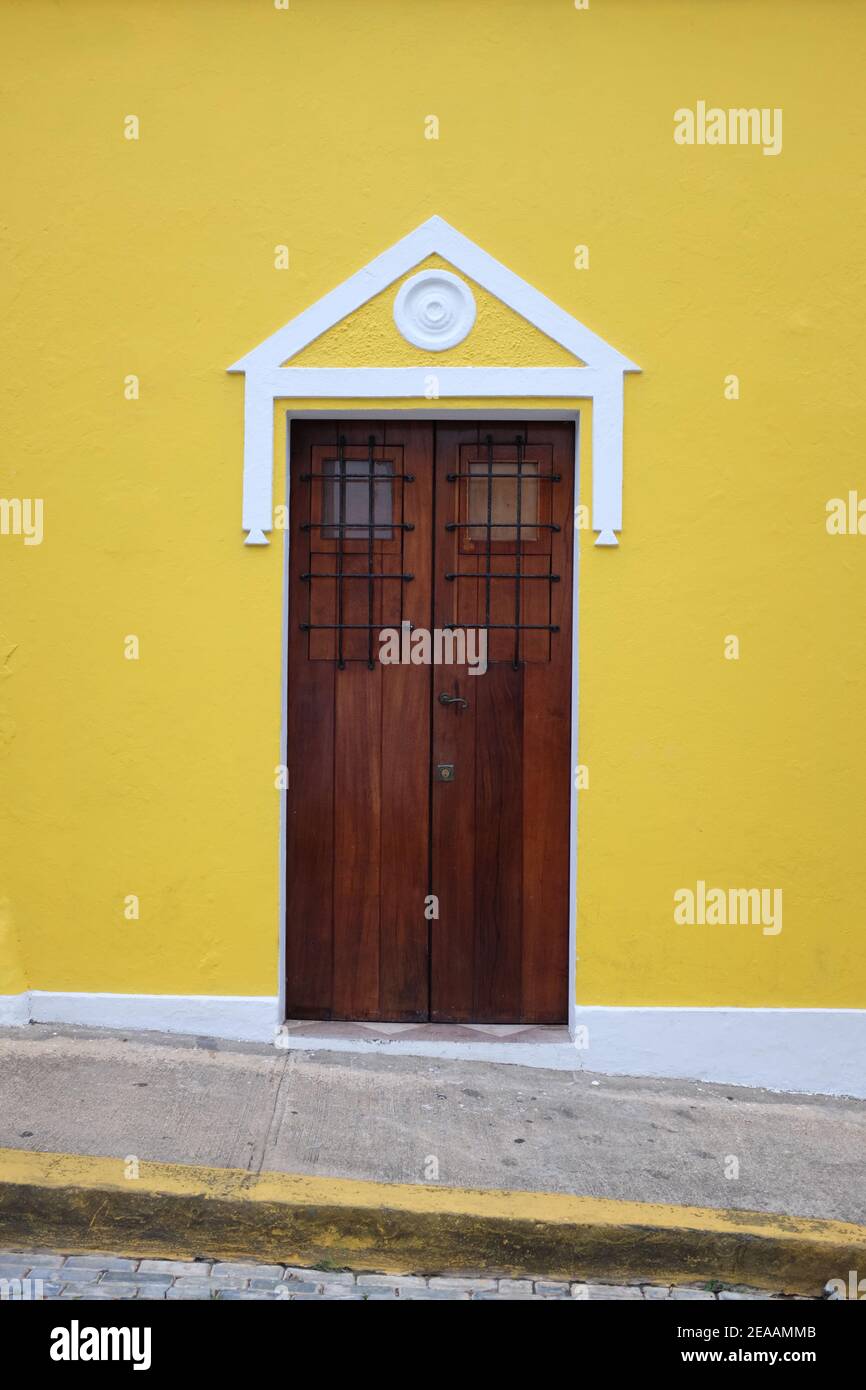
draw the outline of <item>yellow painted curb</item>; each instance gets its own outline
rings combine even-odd
[[[136,1256],[243,1258],[300,1265],[404,1273],[490,1272],[623,1281],[641,1278],[653,1281],[716,1280],[818,1295],[826,1281],[866,1267],[866,1227],[766,1213],[649,1204],[548,1193],[384,1184],[364,1181],[142,1162],[137,1177],[128,1177],[126,1160],[1,1149],[0,1154],[0,1244],[66,1251],[111,1250]]]

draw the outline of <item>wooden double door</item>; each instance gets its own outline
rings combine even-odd
[[[288,1018],[501,1023],[558,1023],[567,1017],[574,427],[566,423],[441,423],[387,420],[291,424],[286,941]]]

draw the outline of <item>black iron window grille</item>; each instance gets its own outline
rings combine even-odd
[[[310,555],[312,559],[313,533],[317,532],[323,541],[335,542],[333,570],[319,571],[310,567],[299,577],[310,586],[312,609],[312,584],[321,578],[335,583],[336,623],[302,622],[300,627],[303,632],[328,631],[336,634],[336,664],[338,669],[346,669],[344,634],[348,631],[367,632],[366,661],[368,669],[375,670],[374,635],[384,625],[374,620],[376,582],[388,580],[410,583],[415,577],[402,569],[403,534],[414,529],[414,524],[394,519],[391,483],[412,484],[413,474],[395,471],[392,462],[375,458],[376,437],[369,435],[367,458],[346,457],[346,438],[340,435],[336,459],[322,461],[322,471],[300,474],[300,482],[319,485],[321,502],[320,520],[301,523],[301,530],[311,534]],[[343,586],[346,581],[367,582],[367,622],[344,622],[346,596]],[[376,542],[391,540],[396,532],[400,540],[400,566],[397,573],[385,572],[384,564],[376,568]],[[346,569],[346,541],[356,542],[365,538],[367,542],[367,564],[364,572]]]
[[[517,670],[521,664],[521,634],[527,631],[557,633],[560,629],[554,624],[527,623],[522,621],[522,584],[528,581],[545,582],[549,585],[559,582],[560,575],[527,573],[523,565],[523,547],[526,540],[535,540],[540,531],[559,532],[561,526],[551,521],[542,521],[539,516],[538,489],[540,484],[555,484],[561,481],[561,474],[542,472],[533,464],[531,473],[525,471],[525,439],[521,434],[515,437],[516,461],[514,467],[504,467],[501,461],[494,461],[494,438],[486,435],[486,466],[481,472],[476,465],[446,475],[447,482],[466,483],[468,500],[479,484],[486,485],[481,508],[483,519],[468,513],[476,508],[476,501],[467,500],[467,519],[446,523],[445,530],[449,532],[464,530],[475,539],[482,537],[484,548],[484,569],[447,571],[445,578],[448,582],[463,579],[484,581],[484,614],[475,625],[490,631],[508,631],[514,633],[512,665]],[[514,623],[491,623],[492,584],[510,581],[514,585]],[[494,520],[494,481],[507,479],[513,489],[514,515],[502,520]],[[514,569],[507,572],[492,569],[493,545],[497,531],[500,539],[514,540]],[[535,516],[528,520],[524,514],[524,489],[530,486],[535,490]],[[444,625],[450,628],[461,626],[457,621]]]

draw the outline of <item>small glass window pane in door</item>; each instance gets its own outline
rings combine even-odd
[[[472,541],[486,540],[488,515],[488,488],[492,489],[490,516],[492,527],[490,534],[492,541],[533,541],[537,539],[538,505],[538,463],[523,461],[519,485],[516,461],[496,461],[492,466],[493,478],[487,478],[488,466],[486,462],[469,463],[469,471],[472,477],[467,485],[469,494],[468,505],[469,536]],[[518,535],[518,486],[520,490],[520,530]]]
[[[370,513],[370,464],[367,457],[344,459],[345,481],[341,484],[339,459],[323,460],[322,505],[323,538],[338,539],[340,534],[338,528],[342,523],[346,527],[342,538],[353,540],[369,539]],[[391,540],[392,503],[391,480],[389,476],[394,469],[393,460],[376,460],[373,464],[374,481],[372,485],[374,539]],[[345,516],[341,511],[341,489],[345,496]]]

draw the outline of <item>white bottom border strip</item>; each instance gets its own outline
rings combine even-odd
[[[20,996],[0,996],[0,1023],[54,1023],[121,1030],[165,1032],[241,1041],[272,1042],[278,1018],[278,1002],[276,997],[250,996],[192,996],[54,992],[35,990]],[[15,1010],[9,1001],[22,1001]]]
[[[588,1046],[580,1053],[584,1070],[616,1075],[691,1079],[783,1091],[866,1097],[866,1010],[655,1007],[595,1007],[577,1007],[575,1025],[586,1029]]]
[[[0,995],[0,1026],[7,1027],[24,1025],[31,1021],[30,1004],[30,997],[27,992],[15,995]]]
[[[33,991],[0,997],[0,1026],[17,1026],[32,1022],[172,1033],[274,1044],[281,1048],[432,1057],[454,1060],[497,1061],[517,1065],[613,1075],[696,1080],[800,1093],[846,1095],[866,1099],[866,1010],[578,1006],[575,1016],[578,1040],[572,1044],[465,1041],[338,1039],[277,1033],[278,1003],[276,996],[186,996]]]

